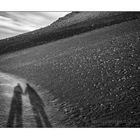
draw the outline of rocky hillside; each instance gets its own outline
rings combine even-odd
[[[0,41],[0,54],[8,53],[11,52],[27,48],[32,47],[50,42],[69,37],[75,35],[85,32],[86,32],[107,26],[108,26],[131,20],[138,19],[140,14],[137,12],[90,12],[72,12],[64,17],[59,19],[55,22],[51,24],[51,25],[41,29],[23,34],[13,37],[1,40]]]

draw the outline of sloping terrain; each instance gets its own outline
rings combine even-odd
[[[53,127],[139,127],[140,123],[140,59],[139,55],[140,51],[140,19],[135,19],[137,20],[128,21],[84,33],[42,45],[11,53],[0,55],[0,69],[1,71],[13,74],[23,78],[28,82],[34,85],[35,89],[37,89],[44,102],[46,104],[46,112],[47,112]],[[0,112],[5,111],[6,113],[6,107],[2,106],[8,101],[5,97],[0,107]],[[28,116],[32,115],[29,112]],[[0,119],[1,122],[4,119]],[[33,128],[33,125],[29,126]]]
[[[32,47],[50,42],[65,38],[78,34],[104,27],[104,26],[108,26],[120,23],[131,20],[134,20],[139,18],[139,12],[73,12],[58,20],[49,26],[35,31],[16,36],[11,38],[0,40],[0,54],[2,54],[11,52],[27,48]]]

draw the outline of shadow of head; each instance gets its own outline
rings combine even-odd
[[[18,82],[17,84],[14,88],[14,92],[24,93],[23,92],[23,90],[20,84]]]

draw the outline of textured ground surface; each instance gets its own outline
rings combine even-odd
[[[44,45],[5,55],[0,55],[0,71],[16,75],[24,79],[33,85],[44,102],[46,106],[46,112],[53,127],[127,127],[139,127],[140,123],[140,46],[140,20],[135,20],[133,21],[125,22],[79,35]],[[2,89],[0,97],[0,123],[1,127],[5,126],[9,110],[11,96],[7,96]],[[32,117],[32,112],[28,103],[28,98],[24,100],[24,127],[35,127],[34,120]]]

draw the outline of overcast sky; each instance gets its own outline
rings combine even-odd
[[[62,17],[69,13],[70,12],[1,12],[0,10],[0,39],[1,39],[13,36],[30,31],[31,31],[47,26],[56,20],[60,17]]]

